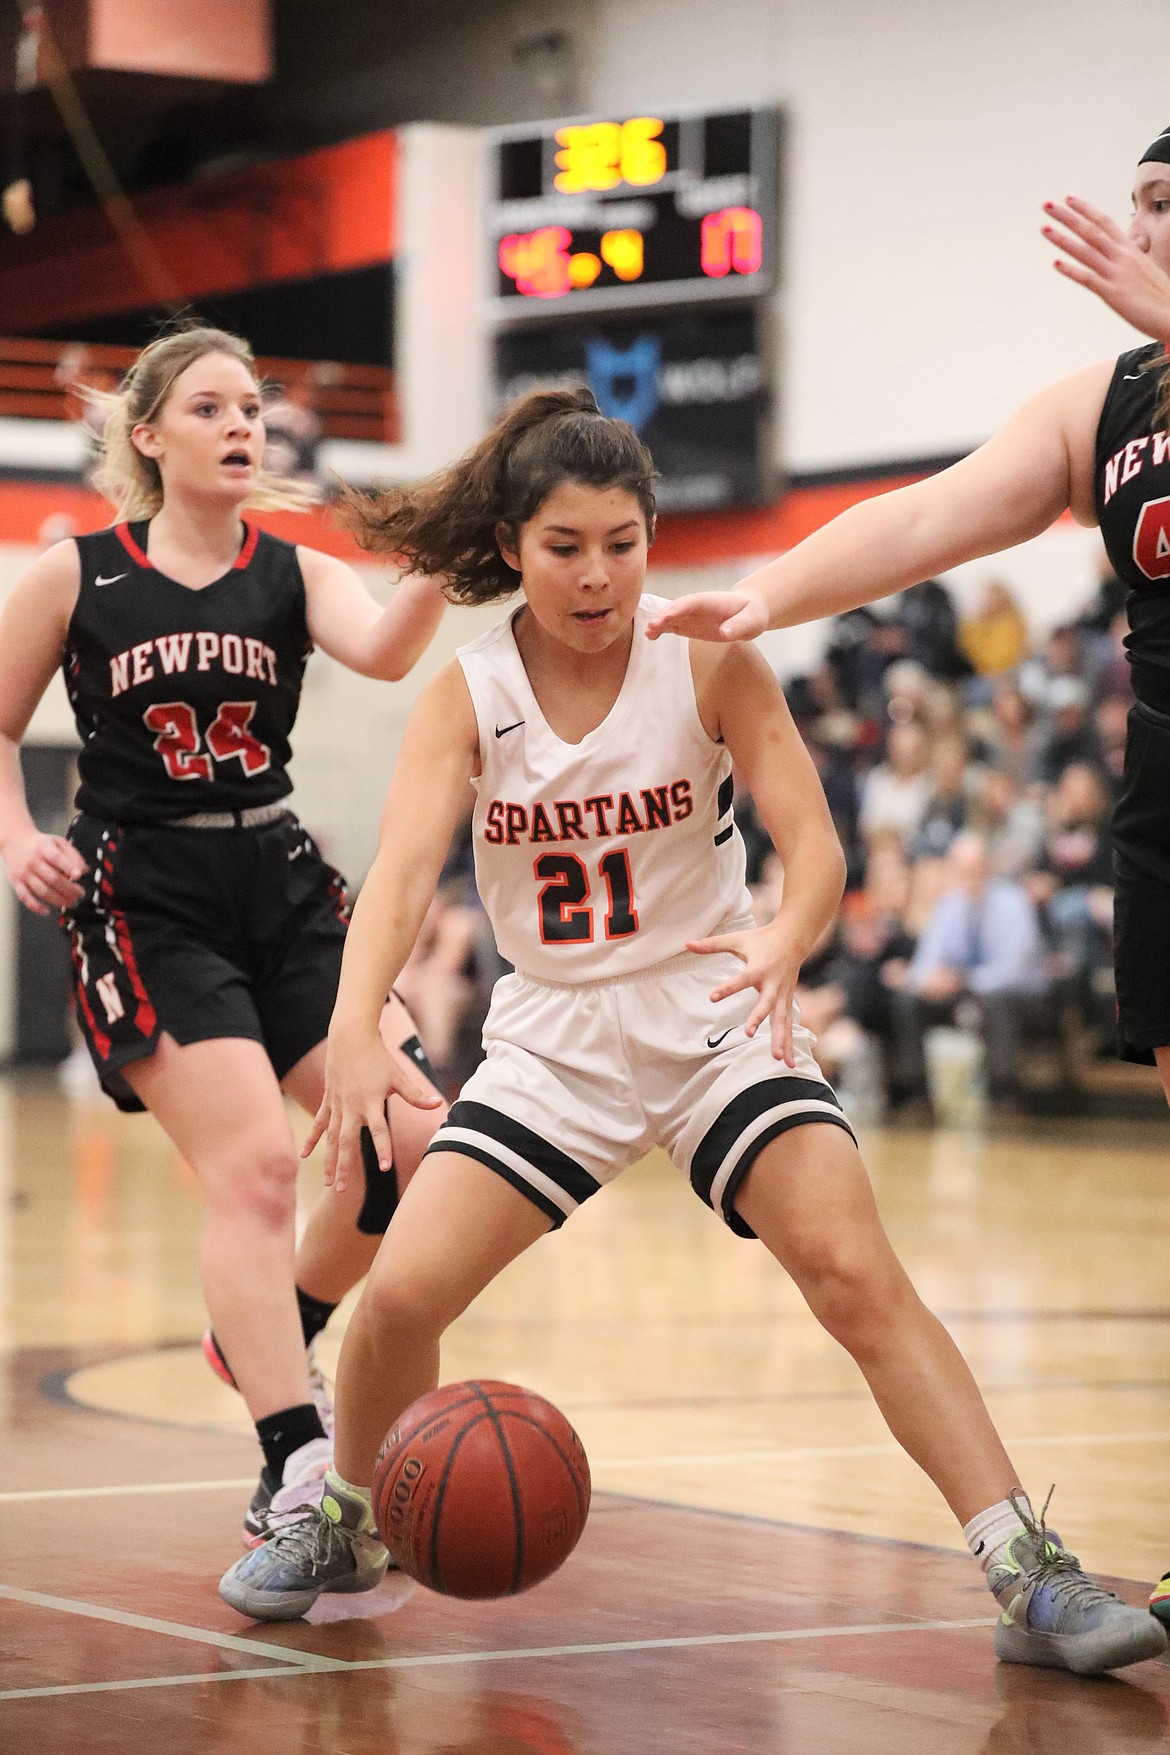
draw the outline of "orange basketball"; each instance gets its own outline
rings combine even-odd
[[[523,1591],[549,1576],[570,1555],[586,1522],[591,1492],[589,1464],[579,1437],[559,1410],[539,1395],[511,1384],[490,1381],[452,1384],[414,1401],[387,1435],[376,1462],[372,1487],[373,1510],[381,1536],[400,1568],[419,1582],[443,1594],[469,1599],[501,1597]]]

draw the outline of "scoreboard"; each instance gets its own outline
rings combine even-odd
[[[702,511],[759,503],[776,492],[772,424],[773,296],[779,280],[781,114],[745,106],[702,113],[650,113],[517,125],[488,135],[486,313],[491,329],[497,410],[532,388],[586,383],[604,413],[629,421],[649,447],[659,473],[657,500],[663,511]]]
[[[497,321],[572,309],[616,310],[709,297],[749,298],[769,291],[775,280],[777,255],[779,118],[774,110],[744,109],[705,114],[646,115],[554,123],[497,131],[489,137],[489,295]]]

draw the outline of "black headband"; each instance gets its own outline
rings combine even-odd
[[[1158,162],[1170,164],[1170,126],[1155,139],[1152,144],[1141,156],[1139,163]]]

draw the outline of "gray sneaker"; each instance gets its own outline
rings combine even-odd
[[[305,1615],[322,1592],[357,1593],[375,1588],[384,1579],[390,1555],[377,1535],[364,1502],[338,1491],[328,1479],[320,1503],[281,1521],[265,1543],[237,1561],[222,1577],[218,1589],[225,1601],[243,1615],[258,1620],[291,1620]]]
[[[995,1631],[995,1654],[1005,1662],[1060,1668],[1084,1675],[1098,1674],[1165,1653],[1168,1641],[1162,1628],[1146,1610],[1133,1608],[1087,1578],[1077,1559],[1044,1524],[1045,1508],[1037,1520],[1026,1500],[1012,1496],[1012,1502],[1026,1528],[1008,1544],[1004,1562],[992,1569],[987,1580],[1003,1611]]]

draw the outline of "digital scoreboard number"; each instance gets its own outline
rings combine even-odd
[[[775,278],[778,219],[779,117],[773,111],[744,109],[711,114],[595,119],[500,131],[491,136],[490,287],[497,320],[522,312],[535,316],[569,308],[615,310],[709,296],[751,297],[770,291]]]

